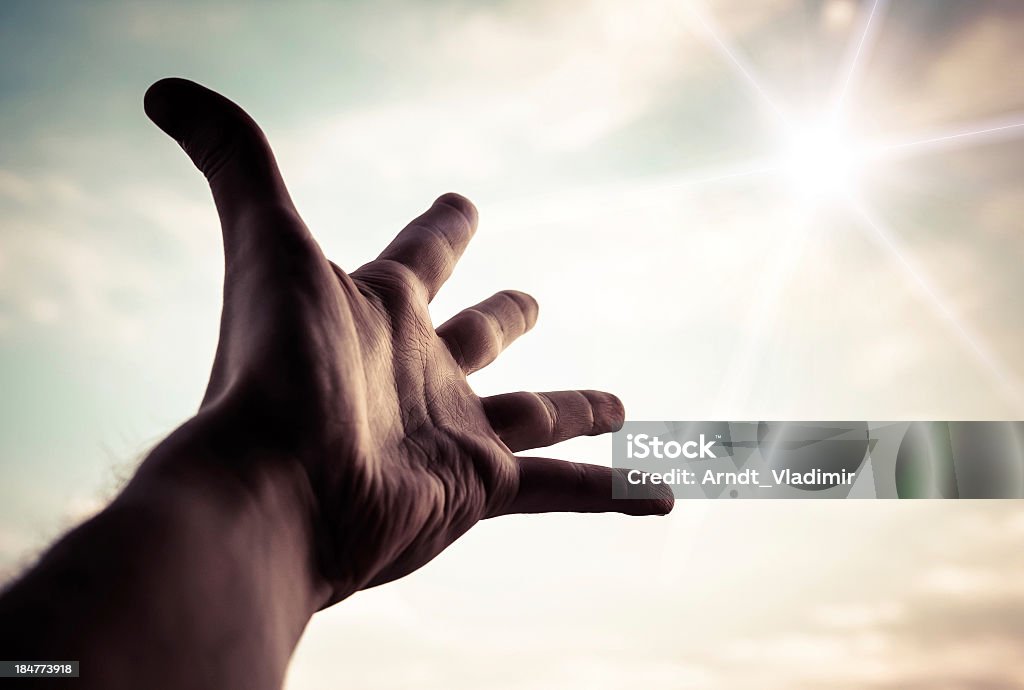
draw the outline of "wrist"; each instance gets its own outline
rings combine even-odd
[[[320,576],[316,548],[316,500],[306,472],[296,459],[228,442],[202,413],[177,429],[151,452],[114,505],[145,506],[148,510],[162,512],[166,518],[182,523],[179,527],[209,536],[196,542],[208,552],[231,546],[225,557],[233,557],[254,568],[277,589],[288,588],[287,600],[308,619],[330,595]]]
[[[0,641],[26,658],[74,658],[93,669],[84,687],[280,687],[289,657],[310,617],[330,595],[318,577],[313,557],[312,518],[300,499],[301,478],[285,463],[260,463],[255,470],[238,478],[230,469],[233,458],[214,457],[196,425],[190,421],[154,450],[122,493],[107,508],[60,540],[27,575],[0,599]]]

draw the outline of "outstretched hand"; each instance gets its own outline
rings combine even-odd
[[[262,131],[240,107],[206,88],[178,78],[156,82],[145,96],[145,110],[155,123],[178,142],[209,181],[222,225],[226,267],[220,340],[209,385],[194,428],[220,466],[215,469],[248,484],[259,473],[292,477],[296,506],[310,519],[315,570],[327,605],[355,591],[399,578],[424,565],[481,519],[512,513],[613,511],[636,515],[665,514],[673,507],[671,493],[659,499],[613,500],[612,468],[512,454],[579,436],[611,432],[623,424],[623,406],[614,395],[598,391],[520,392],[481,398],[471,390],[466,376],[491,363],[505,347],[534,326],[539,308],[531,296],[511,290],[499,292],[434,328],[428,309],[477,229],[477,209],[463,197],[447,193],[399,233],[376,259],[348,273],[327,259],[297,213]]]

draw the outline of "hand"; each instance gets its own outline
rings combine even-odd
[[[296,477],[293,497],[314,526],[312,550],[327,605],[355,591],[399,578],[424,565],[481,519],[511,513],[616,511],[635,515],[666,514],[674,505],[670,492],[660,499],[612,500],[613,469],[512,454],[574,437],[612,432],[623,424],[623,406],[614,395],[597,391],[521,392],[479,399],[465,377],[492,362],[505,347],[535,325],[538,304],[525,293],[503,290],[434,329],[427,309],[476,231],[477,211],[461,196],[447,193],[397,235],[376,259],[348,274],[326,258],[295,210],[262,131],[236,104],[192,82],[169,78],[153,85],[145,96],[146,112],[160,128],[176,139],[209,181],[222,225],[226,265],[221,336],[208,388],[193,430],[216,456],[217,471],[232,473],[245,483],[256,473]]]

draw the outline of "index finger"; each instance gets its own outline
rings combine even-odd
[[[447,193],[438,198],[429,209],[406,226],[379,255],[378,259],[398,262],[411,270],[423,285],[428,295],[428,300],[433,298],[451,273],[476,230],[478,218],[476,207],[466,198],[454,193]]]

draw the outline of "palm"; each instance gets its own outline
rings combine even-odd
[[[467,385],[466,372],[431,323],[423,288],[415,275],[390,260],[376,260],[349,275],[336,268],[342,304],[354,317],[356,339],[337,339],[338,347],[347,350],[356,342],[364,377],[351,377],[351,371],[338,370],[339,380],[362,379],[353,385],[342,385],[347,404],[329,409],[328,414],[338,415],[339,409],[362,407],[367,411],[362,433],[349,435],[363,451],[346,448],[341,455],[350,459],[339,482],[331,483],[321,503],[338,507],[328,522],[339,527],[334,537],[346,541],[346,532],[385,536],[391,548],[383,552],[376,543],[353,539],[337,546],[349,558],[335,576],[342,590],[349,581],[374,585],[397,579],[425,564],[480,519],[506,506],[515,492],[517,480],[515,458],[491,427],[482,402]],[[334,358],[340,362],[351,361],[351,351]],[[464,319],[464,315],[441,331],[442,335]],[[343,425],[348,417],[334,420]]]
[[[532,297],[506,290],[460,313],[435,329],[427,306],[451,272],[475,230],[476,210],[458,195],[445,195],[397,235],[379,258],[348,274],[326,259],[294,209],[262,132],[242,110],[217,94],[184,80],[163,80],[150,89],[145,102],[149,115],[181,144],[209,179],[223,227],[226,264],[221,338],[203,407],[218,413],[244,442],[263,453],[298,461],[315,497],[319,567],[338,598],[349,592],[398,578],[426,563],[482,518],[513,512],[614,511],[635,514],[663,514],[672,508],[671,496],[646,500],[612,500],[612,471],[603,467],[512,455],[516,451],[545,446],[577,435],[606,433],[622,425],[622,406],[613,395],[592,391],[505,394],[481,399],[473,393],[465,376],[490,363],[502,349],[533,326],[538,310]]]

